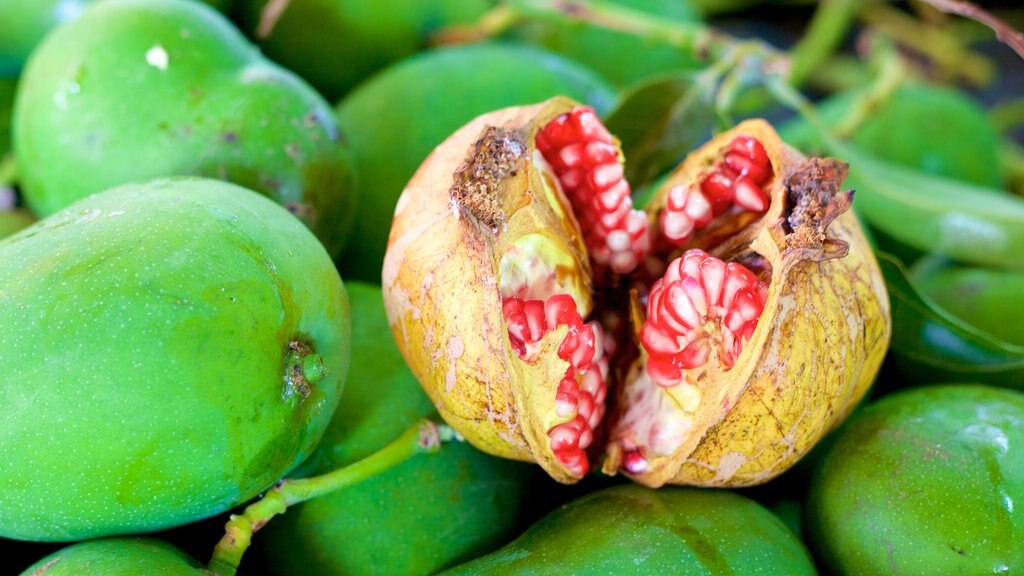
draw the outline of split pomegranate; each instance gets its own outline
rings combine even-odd
[[[669,178],[645,211],[634,209],[617,142],[591,109],[560,97],[534,106],[505,109],[480,117],[455,133],[426,159],[399,199],[383,272],[385,301],[398,346],[446,421],[482,451],[538,463],[559,482],[578,482],[600,459],[604,473],[622,472],[645,484],[747,485],[762,482],[784,471],[845,416],[865,392],[879,366],[889,339],[888,304],[877,265],[849,208],[850,196],[839,189],[846,167],[835,160],[806,159],[784,145],[764,121],[746,122],[694,152]]]

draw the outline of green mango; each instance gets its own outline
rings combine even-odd
[[[805,531],[819,560],[836,574],[926,574],[930,575],[1013,574],[1024,568],[1024,512],[1019,508],[1024,496],[1024,395],[1018,392],[979,385],[947,385],[916,388],[887,395],[849,420],[816,470],[806,508]]]
[[[292,0],[285,2],[266,0],[243,0],[239,7],[241,28],[258,43],[266,55],[302,76],[332,101],[340,98],[362,80],[391,63],[413,54],[427,45],[432,34],[447,26],[473,23],[496,4],[496,0],[325,0]]]
[[[761,574],[814,575],[815,569],[805,548],[776,516],[752,500],[728,491],[669,487],[653,490],[635,485],[624,485],[592,493],[551,513],[510,544],[494,553],[445,572],[446,576],[481,574],[523,575],[558,574],[680,574],[702,576]]]
[[[350,324],[347,295],[332,262],[317,240],[285,210],[253,192],[215,180],[176,178],[123,186],[84,200],[0,242],[0,414],[0,446],[0,536],[24,540],[65,541],[161,529],[215,515],[254,497],[298,465],[313,451],[337,404],[349,364]]]
[[[97,0],[3,0],[0,4],[0,78],[16,78],[20,73],[25,62],[33,50],[51,29],[80,15],[88,5]],[[228,6],[230,0],[203,0],[208,4],[224,11]]]
[[[0,78],[0,162],[2,162],[9,151],[11,147],[11,116],[16,86],[16,82],[13,80]]]
[[[169,544],[159,540],[142,538],[113,538],[79,543],[62,549],[48,556],[21,572],[21,576],[208,576],[200,564]]]
[[[477,116],[502,107],[535,103],[561,93],[594,106],[600,112],[607,111],[614,101],[614,91],[592,71],[552,53],[531,47],[508,44],[481,44],[424,52],[389,68],[353,92],[337,106],[341,124],[347,126],[359,175],[357,208],[352,243],[338,264],[344,277],[380,284],[383,258],[396,202],[403,188],[430,151],[457,129]]]
[[[1011,344],[1024,346],[1024,300],[1024,271],[1005,271],[951,266],[935,269],[923,269],[913,277],[919,289],[941,307],[966,323]]]
[[[352,174],[350,154],[328,104],[301,79],[264,58],[222,15],[204,5],[184,0],[109,0],[90,7],[78,18],[54,31],[35,51],[19,83],[14,112],[14,146],[24,198],[32,211],[44,217],[85,196],[124,183],[171,175],[197,175],[227,180],[268,195],[299,216],[315,233],[334,256],[339,253],[351,224]]]
[[[851,136],[850,141],[854,146],[888,162],[916,169],[926,173],[995,188],[1001,187],[1001,174],[999,160],[999,134],[980,105],[962,92],[954,89],[923,84],[907,84],[898,88],[878,109],[873,111]],[[800,118],[780,125],[779,134],[789,143],[807,152],[821,151],[823,144],[811,126]],[[847,112],[857,95],[853,93],[844,93],[825,100],[819,105],[818,112],[827,125],[833,125]]]
[[[5,238],[33,224],[36,220],[34,216],[24,209],[15,208],[8,210],[0,209],[0,239]]]
[[[636,35],[578,22],[572,23],[535,21],[514,32],[513,37],[538,44],[590,67],[618,87],[623,88],[657,75],[675,71],[696,69],[703,66],[692,54],[654,39],[646,39]],[[675,23],[699,23],[702,17],[690,0],[609,0],[608,3],[644,13],[654,18]]]
[[[486,553],[508,540],[521,526],[526,508],[525,497],[534,480],[539,480],[536,466],[491,457],[462,442],[446,444],[437,455],[415,458],[386,473],[346,489],[296,506],[267,526],[255,551],[281,575],[323,576],[349,574],[427,574]],[[352,365],[344,399],[316,451],[294,476],[313,475],[347,465],[383,447],[419,418],[436,415],[435,408],[403,361],[391,335],[379,286],[348,282],[347,286],[352,303]]]

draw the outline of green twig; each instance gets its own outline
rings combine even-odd
[[[871,62],[875,77],[867,89],[858,94],[845,113],[836,124],[834,131],[838,137],[846,139],[850,136],[881,107],[886,103],[899,86],[903,84],[907,76],[907,71],[899,54],[887,39],[875,36],[871,41]]]
[[[790,83],[795,86],[802,86],[808,79],[835,51],[847,33],[860,4],[860,0],[822,0],[814,14],[805,34],[790,51],[791,63],[789,78]]]
[[[858,17],[877,31],[888,37],[896,43],[926,57],[946,76],[960,78],[975,86],[986,86],[996,74],[996,67],[989,58],[966,48],[964,40],[941,28],[924,24],[908,14],[886,4],[873,2],[868,4],[858,12]]]
[[[1002,172],[1004,175],[1007,187],[1010,192],[1020,196],[1024,197],[1024,147],[1009,139],[1004,139],[999,150],[999,158]]]
[[[284,513],[289,506],[339,490],[375,476],[397,466],[417,454],[432,454],[438,452],[441,442],[454,439],[454,432],[446,426],[439,426],[430,421],[424,420],[411,427],[398,438],[381,450],[353,464],[320,476],[301,479],[284,479],[257,501],[247,506],[242,514],[231,516],[225,527],[225,535],[216,546],[207,570],[218,576],[234,576],[244,554],[251,542],[252,535],[275,516]]]
[[[992,107],[989,112],[990,117],[996,129],[1002,133],[1005,133],[1024,125],[1024,97],[1013,99],[999,104]]]

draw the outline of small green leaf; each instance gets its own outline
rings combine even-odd
[[[918,291],[900,262],[888,254],[879,253],[878,258],[886,283],[892,310],[893,337],[891,349],[906,375],[919,382],[934,381],[977,381],[1024,390],[1024,347],[1005,342],[951,315]]]
[[[617,108],[605,118],[607,129],[619,137],[627,161],[625,167],[626,177],[634,188],[640,188],[677,164],[689,152],[708,138],[714,119],[712,108],[715,83],[710,75],[684,74],[664,77],[638,85],[623,95]]]

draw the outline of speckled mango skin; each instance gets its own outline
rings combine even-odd
[[[54,27],[77,17],[90,4],[97,0],[3,0],[0,4],[0,78],[16,78],[21,71],[25,61],[42,38]],[[231,0],[201,0],[207,4],[213,6],[222,11],[226,10]]]
[[[1017,574],[1024,566],[1024,395],[1020,393],[973,383],[922,387],[891,394],[859,411],[839,432],[836,440],[817,464],[805,513],[804,532],[827,572],[838,576],[872,574],[955,576],[973,574]]]
[[[161,529],[215,515],[255,496],[305,459],[321,436],[338,401],[349,364],[350,328],[348,299],[340,279],[324,249],[300,223],[280,207],[255,193],[219,181],[182,178],[121,187],[89,198],[0,243],[0,414],[0,447],[0,536],[25,540],[64,541]],[[326,375],[304,395],[285,383],[286,350],[293,340],[303,342],[323,357]]]
[[[443,573],[447,576],[486,574],[521,575],[558,574],[684,574],[689,576],[752,575],[756,574],[800,576],[817,574],[806,549],[780,520],[756,502],[731,492],[669,487],[653,490],[635,485],[625,485],[599,491],[572,502],[545,517],[515,541],[498,551]]]
[[[197,175],[230,181],[269,196],[301,218],[334,256],[341,251],[351,225],[353,173],[348,149],[328,103],[299,77],[265,59],[222,15],[202,4],[180,0],[114,0],[91,5],[81,16],[47,36],[30,58],[19,86],[14,108],[13,139],[25,200],[36,215],[47,216],[77,200],[117,185],[172,175]]]
[[[60,550],[44,558],[23,571],[21,576],[136,576],[143,575],[176,576],[201,576],[208,575],[197,562],[169,544],[158,540],[139,538],[114,538],[80,543]]]

